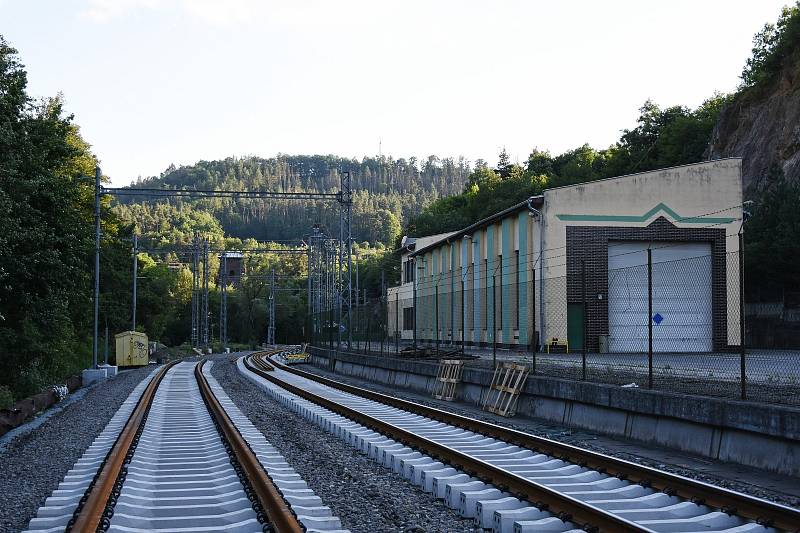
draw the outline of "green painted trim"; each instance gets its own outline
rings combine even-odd
[[[706,217],[702,216],[682,217],[664,203],[660,203],[643,215],[639,216],[633,215],[591,215],[569,214],[557,214],[556,217],[563,221],[581,221],[604,222],[630,222],[639,223],[644,222],[660,212],[667,214],[673,221],[682,223],[693,224],[711,223],[720,224],[725,224],[733,222],[737,218],[731,217]]]

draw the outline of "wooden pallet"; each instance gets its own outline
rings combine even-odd
[[[459,360],[442,359],[440,363],[432,396],[434,398],[447,401],[453,401],[456,391],[457,384],[461,382],[463,369],[463,361]]]
[[[519,394],[525,383],[530,370],[528,366],[514,363],[502,363],[494,372],[492,382],[483,402],[482,409],[505,417],[514,416]]]

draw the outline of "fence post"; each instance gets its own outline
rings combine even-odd
[[[370,311],[368,306],[365,306],[365,311],[367,315],[366,341],[365,350],[365,354],[371,354],[371,344],[372,322],[371,318],[372,313]]]
[[[497,332],[496,317],[496,297],[497,293],[496,284],[496,271],[492,277],[492,322],[491,326],[493,358],[493,368],[496,369],[497,368],[496,353],[496,336]]]
[[[740,229],[738,236],[739,240],[739,289],[740,293],[739,297],[740,317],[740,369],[741,397],[744,401],[747,397],[746,370],[746,356],[745,333],[745,309],[744,290],[745,286],[744,279],[744,246],[743,231]]]
[[[583,311],[582,330],[582,380],[586,381],[587,375],[587,309],[586,286],[586,269],[585,260],[581,260],[581,264],[582,274],[581,278],[582,286],[582,307]]]
[[[413,349],[415,353],[417,349],[417,326],[418,322],[417,309],[417,295],[418,273],[419,268],[416,264],[416,258],[414,261],[414,279],[412,287],[413,291],[412,299],[413,317]]]
[[[440,351],[440,343],[439,306],[439,282],[437,279],[435,286],[435,317],[436,339],[436,350],[438,355]]]
[[[652,250],[649,246],[647,251],[648,265],[648,388],[653,389],[653,308],[652,285]]]
[[[535,375],[536,371],[537,340],[536,337],[536,293],[535,289],[536,285],[536,279],[535,268],[531,268],[531,280],[530,289],[532,297],[531,314],[531,326],[529,334],[529,339],[532,358],[532,364],[531,373]]]
[[[396,294],[395,309],[395,343],[396,353],[399,353],[399,342],[401,334],[399,327],[399,289]]]
[[[456,308],[455,301],[455,288],[453,282],[453,278],[455,275],[456,270],[452,270],[450,276],[450,283],[449,300],[448,304],[450,315],[450,343],[451,350],[456,345],[455,332],[455,312]]]
[[[465,329],[466,317],[465,294],[465,282],[464,275],[462,275],[461,282],[461,326],[462,354],[465,354],[466,330]]]
[[[389,294],[386,290],[386,273],[381,269],[381,296],[380,307],[378,311],[380,314],[380,325],[381,323],[380,333],[384,333],[381,337],[381,355],[383,355],[383,350],[386,346],[386,353],[389,354]]]

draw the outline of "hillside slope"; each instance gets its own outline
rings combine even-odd
[[[753,57],[749,59],[742,76],[744,85],[723,108],[714,130],[707,155],[712,158],[738,156],[743,157],[743,186],[751,194],[756,194],[769,185],[767,176],[776,169],[781,169],[786,177],[792,180],[800,179],[800,1],[793,7],[784,8],[777,25],[768,24],[754,39]]]
[[[736,98],[724,108],[714,130],[711,145],[711,158],[734,156],[743,156],[743,184],[746,190],[752,186],[760,188],[770,169],[774,166],[782,168],[785,176],[796,179],[800,176],[800,63],[791,70],[787,70],[779,83],[759,94],[746,93]]]

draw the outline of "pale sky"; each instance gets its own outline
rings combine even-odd
[[[696,106],[715,91],[732,92],[751,48],[753,35],[767,22],[774,22],[788,0],[621,0],[595,1],[453,0],[399,1],[297,0],[282,2],[261,0],[0,0],[0,32],[19,52],[28,72],[30,94],[39,97],[63,92],[67,106],[116,186],[163,171],[170,163],[185,164],[231,156],[320,153],[354,157],[377,154],[380,139],[384,155],[483,158],[494,164],[502,147],[522,163],[534,146],[556,153],[587,143],[602,149],[618,139],[621,129],[633,127],[641,104],[649,97],[659,104]]]

